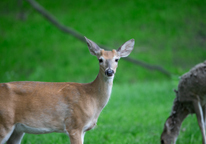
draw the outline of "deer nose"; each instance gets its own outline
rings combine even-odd
[[[113,70],[109,68],[109,70],[108,68],[105,72],[105,75],[109,76],[113,76],[114,72]]]

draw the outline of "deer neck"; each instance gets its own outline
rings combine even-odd
[[[114,76],[110,78],[110,77],[105,76],[104,72],[100,70],[100,71],[95,80],[91,83],[93,87],[95,90],[95,95],[94,95],[98,102],[99,107],[102,108],[106,105],[110,97],[112,90]]]

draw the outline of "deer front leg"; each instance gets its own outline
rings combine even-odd
[[[3,125],[0,123],[0,144],[4,144],[9,138],[14,130],[15,127],[11,125]],[[0,121],[1,122],[2,122],[1,119],[2,120],[0,116]]]
[[[199,100],[194,100],[193,103],[194,108],[198,122],[202,135],[202,144],[206,144],[205,133],[204,121],[203,116],[203,111]]]
[[[83,139],[84,135],[83,135],[82,131],[78,130],[72,130],[69,132],[70,142],[72,144],[83,144]]]
[[[24,135],[24,133],[22,132],[18,132],[15,130],[14,130],[7,143],[8,144],[20,144],[22,139]]]

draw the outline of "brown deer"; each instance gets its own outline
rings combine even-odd
[[[197,65],[188,72],[181,77],[178,87],[178,91],[174,91],[176,92],[176,98],[175,98],[173,106],[172,111],[169,117],[166,121],[164,127],[164,129],[161,136],[161,144],[175,144],[178,136],[179,134],[180,128],[183,121],[189,114],[195,113],[197,118],[198,122],[202,135],[202,144],[206,144],[205,132],[206,116],[206,61],[203,63],[201,63]]]
[[[83,144],[84,136],[85,132],[95,127],[98,118],[102,110],[107,103],[110,97],[112,89],[114,76],[120,58],[128,56],[134,48],[134,40],[132,39],[123,44],[118,50],[106,51],[102,49],[92,41],[85,37],[90,53],[98,58],[100,70],[96,78],[92,83],[78,83],[62,82],[58,83],[48,82],[18,82],[0,83],[0,143],[2,144],[6,142],[10,144],[20,144],[24,133],[35,134],[41,134],[54,132],[65,133],[69,136],[71,144]]]

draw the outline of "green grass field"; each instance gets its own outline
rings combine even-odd
[[[133,51],[130,57],[155,65],[160,65],[172,73],[172,78],[168,78],[158,72],[145,69],[120,59],[114,82],[113,92],[110,101],[100,115],[96,128],[86,133],[85,138],[85,144],[92,144],[102,143],[106,144],[127,144],[138,143],[142,144],[153,143],[159,143],[160,135],[162,131],[164,122],[170,113],[174,97],[173,89],[177,87],[178,81],[178,77],[187,71],[196,64],[206,60],[206,1],[184,0],[169,0],[165,1],[157,0],[133,0],[129,1],[119,0],[113,0],[95,1],[91,0],[67,1],[60,1],[38,0],[38,2],[57,18],[63,24],[74,29],[95,42],[106,46],[112,49],[116,49],[129,39],[134,38],[136,43]],[[90,54],[86,44],[79,41],[71,36],[60,31],[47,21],[40,15],[25,1],[23,1],[23,6],[25,17],[24,22],[17,17],[20,11],[16,1],[8,0],[0,0],[0,82],[19,81],[76,82],[90,82],[95,79],[98,72],[98,62],[96,58]],[[201,136],[195,116],[190,116],[184,121],[177,144],[188,144],[201,143]],[[22,142],[24,144],[40,144],[51,143],[55,144],[68,143],[69,139],[66,134],[58,134],[57,133],[42,135],[32,135],[26,134]]]

